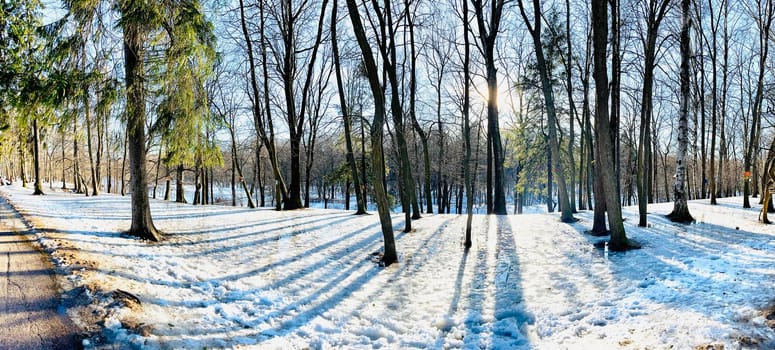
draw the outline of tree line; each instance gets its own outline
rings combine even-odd
[[[773,1],[763,0],[611,0],[607,1],[475,0],[466,1],[242,0],[206,3],[195,0],[165,0],[153,4],[130,0],[66,0],[57,8],[44,8],[42,1],[3,1],[0,38],[0,150],[5,176],[33,182],[35,194],[43,194],[43,182],[93,196],[102,191],[132,195],[132,234],[151,240],[161,239],[150,214],[149,197],[187,202],[186,185],[194,187],[193,204],[214,204],[221,187],[229,188],[231,204],[292,210],[308,207],[315,198],[327,202],[339,194],[349,210],[352,195],[357,215],[376,205],[385,239],[384,264],[396,261],[390,209],[400,204],[406,231],[412,231],[412,221],[434,212],[469,214],[463,244],[471,246],[471,214],[479,207],[488,214],[504,215],[540,203],[569,223],[578,210],[595,210],[592,234],[611,234],[610,249],[623,250],[638,246],[626,237],[621,215],[621,204],[639,205],[639,226],[648,226],[647,204],[674,200],[673,220],[691,222],[686,200],[743,195],[743,207],[751,207],[751,196],[769,200],[775,93],[770,46],[775,40]]]

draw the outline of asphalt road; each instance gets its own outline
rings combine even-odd
[[[31,244],[31,240],[22,234],[26,229],[22,222],[6,201],[0,197],[0,268],[2,272],[0,279],[0,349],[77,349],[82,347],[78,336],[79,330],[64,314],[60,309],[60,298],[51,262]]]

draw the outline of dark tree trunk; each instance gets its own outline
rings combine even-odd
[[[352,123],[349,106],[347,104],[341,74],[341,68],[337,38],[337,13],[338,5],[336,0],[334,0],[332,5],[331,26],[331,36],[332,50],[338,93],[343,119],[346,149],[346,157],[351,173],[351,175],[355,189],[357,209],[355,215],[367,214],[366,205],[366,199],[365,182],[362,182],[358,172],[358,168],[354,156],[352,138]],[[349,211],[349,193],[347,199],[347,206]]]
[[[602,185],[602,191],[606,201],[606,208],[611,235],[608,247],[612,250],[626,250],[637,246],[626,237],[622,219],[619,197],[616,192],[616,180],[614,174],[614,166],[613,155],[610,151],[613,147],[610,135],[610,120],[608,114],[608,83],[606,57],[607,53],[606,49],[608,36],[607,8],[605,0],[592,0],[593,41],[594,49],[594,75],[596,95],[595,121],[597,140],[597,175]]]
[[[261,158],[261,150],[263,146],[261,142],[257,140],[257,143],[255,157],[255,162],[254,183],[258,189],[258,193],[259,207],[264,207],[266,203],[265,202],[264,175],[262,171]]]
[[[649,198],[652,193],[653,170],[652,165],[652,133],[651,126],[653,114],[653,91],[654,73],[656,58],[656,44],[661,22],[667,10],[669,2],[668,0],[649,0],[647,19],[647,33],[644,42],[644,64],[643,85],[641,101],[641,118],[639,143],[637,180],[638,184],[639,226],[643,227],[647,226],[647,205],[654,200]]]
[[[260,26],[260,50],[262,59],[263,81],[263,96],[259,92],[255,62],[253,51],[253,41],[249,33],[246,22],[246,18],[244,8],[244,0],[239,0],[240,12],[240,22],[246,45],[248,57],[250,82],[254,105],[252,109],[253,113],[254,123],[257,133],[263,144],[266,147],[275,180],[275,206],[276,210],[282,210],[282,201],[285,200],[288,194],[282,175],[280,171],[274,141],[274,134],[273,121],[271,111],[271,98],[269,86],[269,82],[266,40],[264,31],[265,25],[265,19],[263,2],[259,2]],[[263,110],[264,115],[262,115],[262,108],[261,97],[263,97]]]
[[[717,39],[718,19],[713,9],[713,3],[709,2],[710,9],[709,9],[711,24],[711,41],[709,44],[713,46],[708,50],[711,55],[712,76],[711,99],[712,108],[711,109],[711,132],[710,159],[709,189],[710,195],[710,205],[717,205],[717,179],[715,175],[716,169],[716,145],[718,117],[718,87],[717,83],[718,69],[717,60],[718,56],[717,49]]]
[[[202,188],[201,199],[201,205],[207,205],[210,201],[210,187],[211,183],[208,174],[208,169],[205,165],[201,169]]]
[[[61,189],[65,190],[67,189],[66,182],[66,166],[65,162],[66,158],[65,149],[65,137],[64,132],[61,133],[62,153],[62,175],[61,182],[62,180],[62,185]]]
[[[380,185],[384,180],[383,152],[381,148],[383,137],[384,117],[385,113],[384,109],[385,103],[380,84],[378,69],[367,37],[365,32],[355,0],[347,0],[347,5],[354,33],[358,42],[375,104],[374,113],[374,118],[371,125],[372,159],[374,189],[384,242],[384,252],[381,261],[387,266],[397,261],[397,257],[391,217],[387,194],[384,187]]]
[[[288,197],[284,204],[284,210],[291,210],[303,208],[301,193],[301,145],[303,134],[303,127],[305,123],[307,102],[312,80],[312,74],[321,40],[324,20],[326,11],[327,0],[323,0],[318,21],[316,40],[313,44],[303,88],[301,92],[301,100],[300,109],[297,113],[296,105],[297,99],[295,86],[297,78],[296,55],[299,50],[296,43],[296,23],[298,16],[290,4],[281,6],[282,18],[281,30],[284,47],[282,55],[283,63],[281,74],[283,80],[290,140],[291,156],[291,165],[290,169],[291,175],[290,185],[288,191]]]
[[[193,205],[198,205],[202,203],[201,193],[202,189],[202,185],[201,170],[198,164],[197,164],[194,171],[195,176],[194,177],[195,190],[194,192]]]
[[[347,180],[345,186],[345,196],[344,200],[345,202],[345,210],[350,210],[350,195],[351,185],[351,181]]]
[[[78,139],[77,126],[78,122],[76,117],[73,120],[73,168],[74,184],[73,182],[75,192],[80,194],[84,191],[82,188],[80,178],[79,160],[78,151]],[[125,155],[124,159],[127,159],[126,151],[127,153],[127,146],[128,138],[125,142]],[[23,178],[23,184],[26,184],[26,180]]]
[[[541,9],[540,0],[533,0],[534,16],[532,26],[522,4],[522,0],[519,0],[520,11],[529,31],[532,35],[542,89],[547,116],[548,146],[551,152],[555,156],[550,160],[551,170],[554,174],[558,185],[558,202],[561,213],[561,220],[564,222],[571,222],[576,221],[572,214],[571,206],[569,201],[568,190],[565,180],[564,173],[564,167],[562,163],[558,137],[556,128],[557,122],[552,84],[550,78],[543,50],[543,45],[541,41]]]
[[[178,165],[176,173],[176,197],[175,202],[180,203],[187,203],[185,198],[184,187],[184,169],[182,164]]]
[[[576,172],[574,151],[575,143],[575,129],[574,116],[577,116],[577,110],[574,101],[572,79],[572,64],[573,60],[571,28],[570,21],[571,21],[570,0],[566,0],[566,32],[567,40],[566,75],[566,79],[569,108],[569,135],[568,150],[570,170],[569,199],[572,214],[577,212],[576,203]]]
[[[92,195],[94,196],[98,195],[98,191],[97,186],[98,181],[96,172],[95,168],[93,151],[92,142],[92,124],[91,111],[89,91],[87,87],[84,98],[85,121],[87,132],[87,150],[89,158],[90,176],[90,184],[92,188]],[[88,194],[89,189],[87,187],[84,191]]]
[[[42,184],[40,172],[40,165],[39,142],[39,132],[38,121],[37,117],[33,117],[33,138],[34,168],[35,178],[34,191],[33,195],[43,195]]]
[[[757,160],[762,115],[762,105],[764,90],[764,78],[766,69],[770,36],[770,30],[775,14],[775,6],[771,0],[764,3],[766,4],[759,3],[759,19],[760,34],[759,41],[761,53],[759,56],[759,71],[752,113],[752,124],[750,130],[750,136],[747,149],[744,158],[744,171],[752,177],[753,181],[757,181],[757,172],[752,170]],[[744,208],[750,208],[750,203],[749,196],[751,192],[751,185],[748,181],[744,181]],[[753,190],[755,196],[758,187],[755,183]]]
[[[20,172],[22,183],[22,187],[26,188],[27,184],[27,181],[25,167],[26,160],[25,151],[25,147],[26,143],[24,140],[20,140],[19,146],[20,164]],[[20,134],[20,139],[23,137]]]
[[[154,241],[161,241],[161,236],[155,227],[152,220],[147,189],[146,168],[145,109],[144,66],[143,68],[145,33],[141,30],[142,26],[128,19],[123,24],[123,28],[126,89],[127,131],[128,147],[131,179],[132,185],[132,216],[131,227],[127,234]],[[124,3],[121,12],[127,16],[131,16],[128,12],[132,10]]]
[[[169,172],[169,170],[167,167],[167,174],[165,177],[165,186],[164,197],[164,201],[168,201],[170,200],[171,188],[171,180]]]
[[[159,155],[157,159],[156,160],[156,175],[154,176],[153,187],[153,199],[156,199],[156,191],[159,187],[159,171],[161,171],[161,165],[162,153],[164,150],[163,144],[162,146],[159,146]]]
[[[236,160],[234,154],[232,154],[232,161],[231,182],[231,186],[232,202],[232,206],[237,206],[236,193],[236,165],[235,167]]]
[[[621,89],[621,29],[620,0],[610,0],[612,21],[611,46],[612,66],[610,99],[611,99],[610,111],[611,129],[611,134],[613,145],[617,194],[621,199],[621,162],[620,158],[621,154],[620,139],[620,113],[621,105],[620,101]]]
[[[481,0],[472,0],[484,56],[488,94],[487,107],[487,116],[489,148],[492,157],[488,157],[488,168],[491,163],[492,171],[492,212],[498,215],[507,215],[506,207],[504,181],[504,162],[505,158],[501,141],[498,117],[498,102],[497,71],[495,63],[495,45],[501,22],[504,0],[492,0],[489,20],[485,18],[485,9]]]
[[[255,203],[245,180],[239,160],[237,153],[237,146],[236,137],[233,126],[229,128],[232,144],[233,169],[232,180],[232,188],[233,206],[236,206],[236,188],[235,179],[238,180],[246,196],[248,203],[247,203],[249,208],[256,208]],[[236,173],[236,179],[235,178],[235,171]]]
[[[418,55],[415,46],[414,15],[410,10],[410,0],[404,0],[407,22],[409,33],[410,57],[410,80],[409,115],[413,126],[420,138],[423,150],[424,192],[429,196],[431,191],[430,176],[430,163],[428,145],[428,138],[418,121],[416,115],[416,101],[417,83],[416,64]],[[428,214],[433,212],[432,204],[429,198],[426,208]],[[420,219],[420,213],[416,209],[412,219]]]
[[[126,164],[128,159],[127,155],[128,151],[128,133],[125,133],[124,136],[123,149],[123,153],[120,180],[121,178],[121,196],[126,196],[126,182],[125,178],[126,172]]]
[[[546,141],[548,137],[544,135],[544,139],[546,143],[546,149],[545,151],[547,155],[546,164],[547,183],[546,184],[546,195],[545,199],[547,207],[547,211],[550,213],[553,213],[555,209],[553,194],[554,173],[552,171],[552,160],[553,156],[551,148]]]

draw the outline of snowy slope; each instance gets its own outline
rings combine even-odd
[[[626,209],[628,234],[645,245],[640,251],[607,254],[591,245],[599,239],[581,234],[591,226],[591,213],[579,213],[580,222],[570,225],[559,223],[556,216],[544,214],[498,217],[475,216],[475,246],[466,254],[461,247],[464,219],[456,215],[429,215],[414,223],[416,232],[399,233],[403,223],[400,215],[393,216],[401,262],[385,269],[374,263],[372,254],[383,246],[377,215],[356,217],[345,211],[313,209],[289,212],[222,207],[198,207],[151,201],[156,225],[170,235],[163,243],[151,244],[120,235],[129,225],[129,199],[110,195],[89,198],[61,193],[33,198],[30,190],[12,186],[0,190],[35,228],[43,247],[52,251],[56,261],[74,274],[69,278],[94,290],[125,290],[140,298],[142,308],[114,308],[104,314],[114,342],[146,348],[332,348],[597,349],[690,348],[718,343],[730,348],[770,348],[775,346],[775,333],[766,326],[761,311],[775,300],[774,278],[775,227],[757,224],[757,211],[740,209],[741,198],[721,199],[719,207],[692,201],[690,208],[698,223],[688,226],[671,224],[660,215],[671,210],[671,204],[651,205],[650,229],[631,227],[638,220],[635,208]],[[145,337],[123,329],[132,325],[141,330]],[[70,310],[71,316],[80,317],[78,310]]]

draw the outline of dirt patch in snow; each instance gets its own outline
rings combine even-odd
[[[712,343],[710,344],[706,344],[700,345],[695,347],[694,350],[724,350],[724,348],[725,348],[723,344]]]
[[[766,320],[766,324],[771,328],[775,330],[775,304],[772,304],[771,306],[766,309],[763,313]]]

